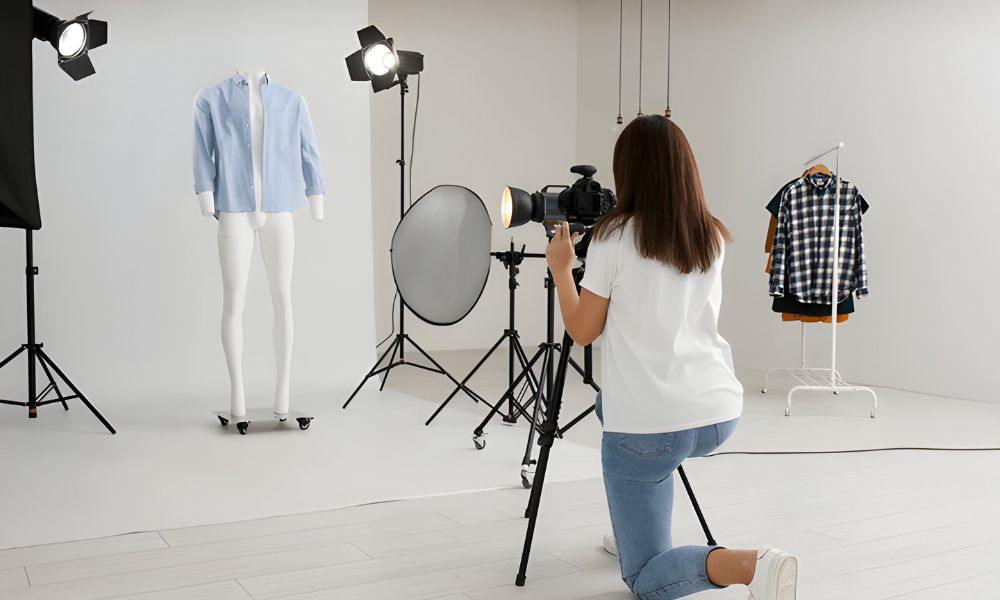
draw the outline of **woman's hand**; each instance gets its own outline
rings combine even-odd
[[[563,222],[556,225],[555,230],[555,235],[549,243],[546,250],[546,256],[549,268],[554,274],[570,270],[576,258],[574,245],[579,234],[570,235],[570,227],[568,222]]]

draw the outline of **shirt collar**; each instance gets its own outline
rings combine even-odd
[[[835,178],[834,176],[823,173],[815,173],[805,178],[809,184],[818,189],[822,190],[831,187]]]
[[[241,72],[237,71],[231,79],[234,85],[241,86],[247,86],[248,82],[247,75]],[[265,70],[262,85],[270,85],[270,79],[269,75]]]

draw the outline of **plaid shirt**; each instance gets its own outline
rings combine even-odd
[[[810,304],[830,304],[833,283],[832,254],[836,189],[833,177],[823,174],[814,174],[808,177],[800,179],[786,188],[781,201],[773,247],[773,259],[769,285],[769,295],[783,297],[787,294],[802,302]],[[859,298],[868,294],[868,280],[862,233],[861,215],[868,206],[854,185],[840,179],[840,219],[838,303],[856,292]]]

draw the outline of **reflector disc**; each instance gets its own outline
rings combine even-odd
[[[450,325],[458,322],[471,312],[481,295],[489,275],[492,224],[487,210],[480,197],[465,187],[443,184],[427,192],[408,209],[393,235],[391,253],[393,275],[402,300],[411,311],[424,321],[436,325]]]

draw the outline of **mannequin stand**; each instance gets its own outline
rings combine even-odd
[[[0,404],[28,407],[28,418],[37,418],[37,407],[60,402],[65,410],[69,410],[67,400],[80,399],[111,434],[117,433],[113,427],[45,352],[42,343],[36,342],[35,327],[36,322],[34,290],[34,279],[39,273],[38,267],[33,265],[33,231],[29,229],[26,232],[26,270],[27,341],[0,363],[1,370],[24,352],[28,354],[28,394],[27,401],[19,401],[0,399]],[[39,392],[37,391],[36,370],[37,365],[41,367],[48,381],[47,385]],[[58,377],[74,394],[64,395],[57,381]],[[48,398],[53,392],[55,397]]]

